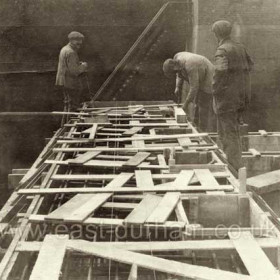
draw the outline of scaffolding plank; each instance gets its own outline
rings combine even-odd
[[[60,220],[62,221],[69,216],[69,214],[76,210],[77,208],[85,203],[93,197],[94,197],[94,194],[78,194],[76,195],[61,206],[49,214],[45,217],[45,220]]]
[[[132,265],[129,276],[128,275],[128,280],[137,280],[137,276],[138,272],[137,274],[138,269],[137,265],[133,264]]]
[[[60,273],[62,265],[66,250],[67,242],[69,240],[68,236],[62,235],[47,235],[45,238],[36,262],[29,279],[32,280],[48,280],[50,279],[55,280],[59,280],[60,276]]]
[[[136,170],[135,172],[136,184],[138,188],[143,188],[152,187],[150,188],[154,187],[154,185],[151,171],[149,170]]]
[[[169,217],[172,212],[175,208],[180,198],[180,193],[176,192],[172,193],[167,193],[165,194],[160,202],[155,209],[151,212],[150,211],[151,215],[147,218],[148,219],[144,222],[149,223],[159,223],[163,224]]]
[[[194,175],[194,171],[192,170],[181,170],[177,177],[173,183],[174,187],[187,187],[192,179]]]
[[[154,209],[155,209],[162,199],[160,196],[153,195],[149,194],[147,194],[134,210],[128,215],[124,221],[124,224],[140,224],[140,225],[144,223]]]
[[[113,188],[111,189],[123,187],[123,185],[127,183],[134,175],[134,173],[127,173],[123,172],[118,175],[112,181],[106,185],[106,189]]]
[[[125,162],[123,166],[135,167],[142,163],[142,162],[150,156],[150,153],[144,152],[138,152],[138,153],[126,162]]]
[[[219,183],[218,183],[213,175],[209,169],[195,169],[195,174],[200,182],[201,184],[201,186],[218,187],[219,187]]]
[[[142,127],[132,127],[132,128],[125,130],[122,135],[125,136],[131,136],[139,132],[144,128]]]
[[[114,245],[107,247],[101,246],[96,243],[81,240],[74,244],[69,243],[69,248],[75,251],[81,252],[112,260],[123,263],[130,264],[134,264],[140,267],[144,268],[163,272],[178,276],[187,277],[192,279],[209,280],[225,279],[230,280],[250,280],[251,278],[246,275],[242,275],[230,272],[199,266],[187,264],[175,261],[168,260],[161,258],[143,254],[128,251],[114,248]]]
[[[81,155],[77,155],[79,156],[73,159],[69,159],[68,161],[68,164],[73,165],[80,165],[85,163],[99,155],[102,152],[100,151],[88,151],[90,152],[85,152],[85,153]]]
[[[88,194],[79,194],[75,196],[67,202],[53,212],[46,216],[45,220],[63,220],[69,222],[80,222],[84,221],[88,217],[111,197],[113,193],[101,193],[96,195]],[[123,186],[133,175],[133,173],[121,173],[105,186],[105,188],[119,188]]]
[[[89,198],[86,202],[80,204],[72,213],[68,213],[64,218],[64,221],[81,223],[82,222],[91,215],[92,215],[95,210],[96,210],[109,199],[112,195],[112,193],[102,193],[104,194],[89,195],[88,194]]]
[[[268,279],[273,280],[280,279],[280,277],[276,269],[270,261],[250,232],[239,232],[238,235],[230,232],[229,236],[235,247],[244,264],[250,275],[255,277],[253,278],[259,280]]]
[[[259,194],[271,192],[275,191],[280,190],[280,170],[276,170],[274,171],[268,172],[264,174],[258,175],[247,179],[247,185]]]

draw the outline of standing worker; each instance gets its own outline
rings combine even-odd
[[[58,70],[57,69],[56,84],[57,86],[62,87],[64,98],[64,112],[70,112],[73,107],[79,107],[80,92],[81,88],[80,74],[81,74],[87,71],[87,62],[79,62],[78,52],[82,45],[84,39],[84,35],[78,32],[74,31],[68,35],[69,43],[61,49],[59,57]],[[65,119],[63,117],[62,123],[64,124]]]
[[[194,119],[194,123],[203,131],[207,131],[209,127],[209,119],[211,119],[212,105],[212,82],[214,71],[214,67],[210,61],[203,56],[188,52],[180,52],[175,55],[173,59],[167,59],[163,65],[163,71],[167,77],[175,77],[176,73],[176,88],[174,93],[177,97],[182,95],[183,84],[185,80],[189,85],[189,91],[183,106],[184,111],[187,113],[188,107],[191,102],[193,102],[195,106]]]
[[[242,161],[242,153],[241,142],[239,132],[239,125],[242,121],[242,113],[248,108],[251,97],[250,73],[253,63],[245,48],[242,44],[235,42],[230,38],[232,27],[229,21],[220,20],[214,23],[212,29],[218,41],[218,47],[215,56],[215,70],[213,86],[214,110],[217,116],[218,135],[229,163],[237,170],[243,166]]]

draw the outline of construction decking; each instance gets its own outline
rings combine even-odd
[[[91,106],[86,104],[77,112],[69,113],[70,121],[54,134],[30,169],[26,170],[15,170],[8,180],[15,189],[10,198],[0,212],[1,248],[0,279],[23,280],[45,280],[142,279],[199,279],[204,280],[233,279],[279,279],[280,257],[280,234],[270,214],[260,208],[250,193],[246,192],[246,173],[244,169],[239,171],[239,178],[235,176],[226,162],[223,154],[214,141],[215,135],[200,132],[188,121],[182,109],[171,102],[124,103],[105,106],[98,104]],[[243,158],[270,158],[270,171],[277,169],[278,157],[276,148],[265,152],[253,141],[259,136],[269,138],[273,147],[277,141],[261,132],[246,135],[251,148],[243,154]],[[259,175],[256,165],[250,169],[247,162],[248,172],[252,172],[252,176]]]

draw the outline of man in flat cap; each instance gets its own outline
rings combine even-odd
[[[224,151],[227,156],[228,162],[237,170],[243,166],[242,161],[242,152],[239,131],[239,124],[243,124],[242,113],[248,108],[251,97],[250,73],[253,63],[245,48],[242,44],[233,41],[230,36],[231,36],[232,25],[227,21],[221,20],[214,23],[212,29],[218,41],[218,47],[215,56],[215,70],[213,86],[214,110],[217,116],[218,134]]]
[[[74,31],[68,35],[69,43],[61,49],[59,57],[58,70],[57,69],[56,84],[57,86],[61,87],[64,95],[64,111],[68,112],[75,107],[79,106],[79,91],[81,88],[81,82],[79,78],[80,74],[81,74],[87,71],[87,62],[80,62],[79,58],[77,53],[81,47],[85,36],[78,32]],[[65,121],[63,118],[63,122]]]
[[[209,120],[211,119],[212,107],[212,80],[214,71],[214,67],[210,61],[206,57],[188,52],[180,52],[175,55],[173,59],[167,59],[163,65],[163,71],[167,77],[176,77],[176,83],[175,96],[181,96],[183,92],[183,83],[186,82],[189,84],[189,91],[183,106],[184,111],[187,113],[188,107],[191,102],[193,102],[195,106],[194,119],[194,123],[203,131],[209,130]]]

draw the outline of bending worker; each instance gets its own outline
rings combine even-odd
[[[218,41],[218,47],[215,56],[215,70],[213,86],[214,110],[217,116],[218,135],[229,163],[237,170],[243,166],[242,161],[242,152],[239,131],[239,124],[241,118],[241,114],[247,109],[250,102],[251,95],[250,82],[250,73],[253,63],[244,46],[236,42],[232,41],[230,37],[232,28],[231,24],[227,21],[216,21],[213,26],[212,29]]]
[[[83,43],[84,37],[81,33],[74,31],[68,35],[69,43],[61,49],[60,53],[57,73],[56,80],[56,85],[62,87],[64,98],[64,111],[69,112],[74,107],[78,107],[80,102],[80,98],[81,82],[79,79],[80,74],[87,71],[87,62],[79,62],[78,52],[81,47]]]
[[[182,91],[184,80],[189,84],[189,91],[186,99],[183,105],[183,109],[187,114],[188,107],[191,102],[193,102],[195,106],[194,118],[194,122],[202,131],[206,131],[208,127],[208,123],[212,109],[212,82],[214,70],[214,67],[210,61],[206,58],[200,55],[188,52],[180,52],[175,55],[173,59],[168,59],[164,62],[163,67],[164,72],[167,77],[171,77],[176,75],[176,83],[175,96],[182,96]]]

